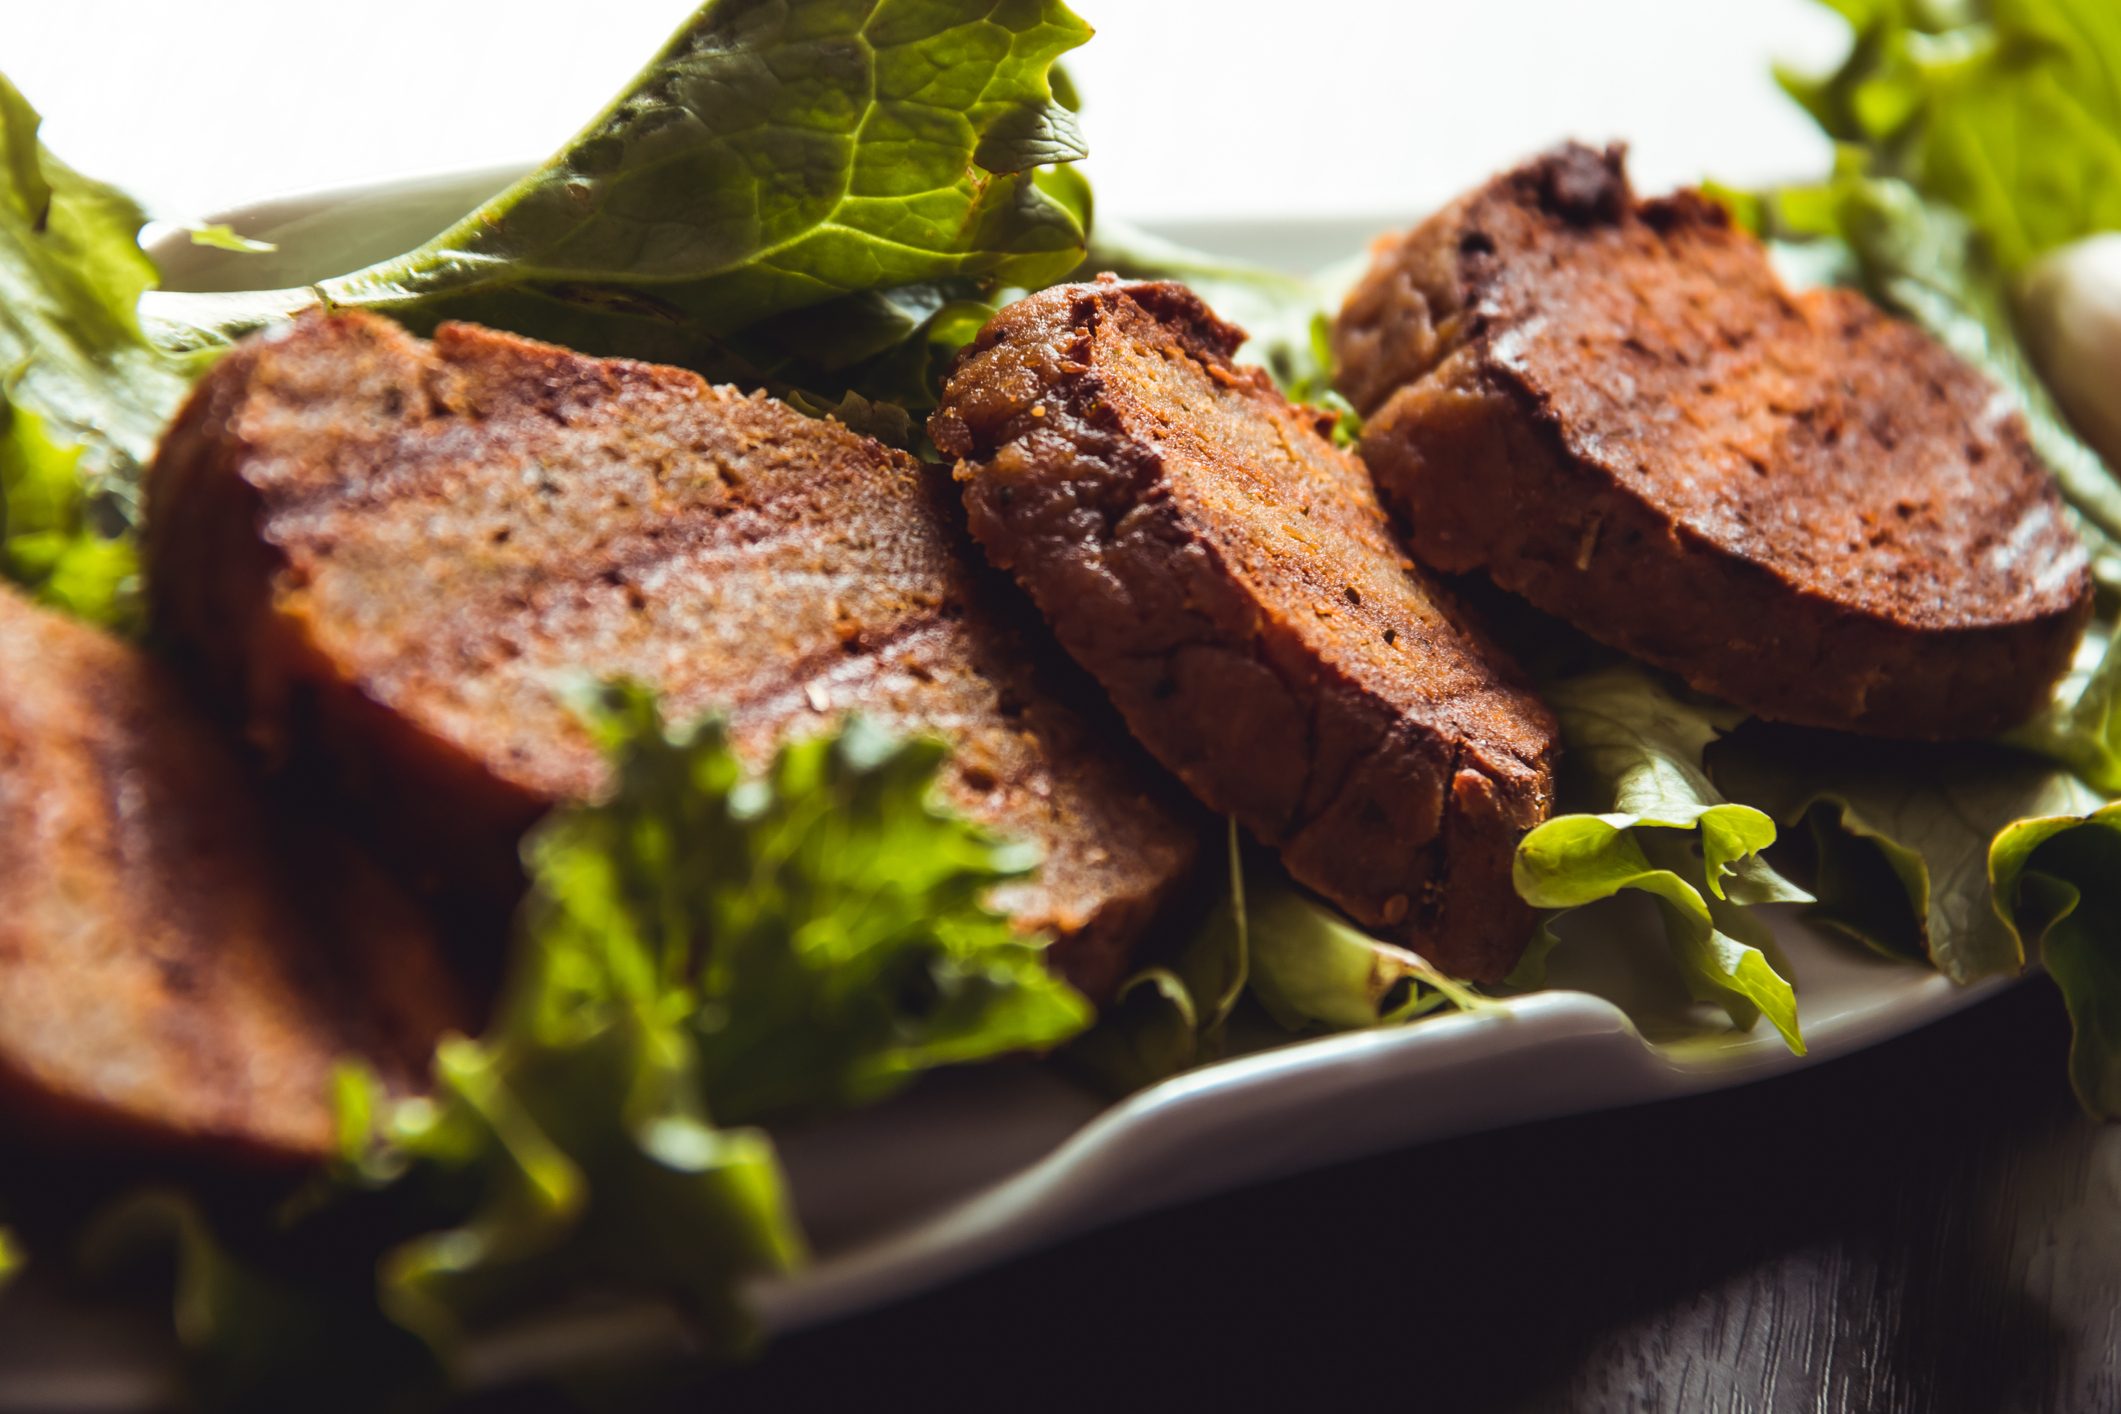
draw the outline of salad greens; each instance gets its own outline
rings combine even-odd
[[[2121,92],[2114,63],[2121,54],[2121,12],[2105,0],[1827,0],[1851,25],[1854,41],[1847,61],[1833,73],[1817,78],[1783,72],[1782,83],[1833,139],[1865,151],[1876,176],[1897,179],[1959,215],[2005,273],[2015,274],[2046,251],[2095,231],[2121,229]]]
[[[123,624],[132,617],[137,575],[124,533],[136,517],[138,472],[198,363],[157,349],[144,334],[137,306],[158,275],[136,240],[145,217],[127,197],[66,167],[38,141],[40,117],[13,85],[0,75],[0,570],[48,602],[105,624]]]
[[[2070,1071],[2072,1085],[2086,1109],[2107,1118],[2121,1118],[2121,953],[2114,945],[2121,932],[2121,803],[2082,815],[2024,819],[1998,835],[1988,857],[1996,911],[2028,954],[2036,950],[2060,988],[2073,1023]]]
[[[27,407],[0,405],[0,574],[30,589],[38,600],[87,620],[123,630],[134,627],[138,609],[138,554],[130,537],[97,533],[91,492],[81,467],[88,450],[83,444],[63,444],[53,439],[43,418]]]
[[[1992,839],[2013,819],[2088,811],[2104,797],[2053,762],[1999,746],[1867,742],[1749,723],[1710,747],[1710,774],[1729,793],[1758,805],[1783,825],[1803,830],[1817,902],[1807,913],[1814,922],[1887,955],[1927,961],[1959,984],[2020,971],[2026,958],[1991,908],[1987,861]]]
[[[726,0],[702,8],[638,79],[553,160],[415,252],[318,286],[325,303],[421,316],[481,316],[589,348],[631,346],[630,325],[682,325],[711,338],[838,296],[957,277],[1042,285],[1079,261],[1088,223],[1081,183],[1037,170],[1085,155],[1072,115],[1054,99],[1048,71],[1059,54],[1089,38],[1089,28],[1056,0],[1028,0],[978,10],[934,0],[790,4]]]
[[[964,306],[1001,286],[1042,287],[1081,261],[1089,229],[1089,188],[1068,166],[1086,152],[1072,114],[1054,93],[1053,62],[1091,32],[1060,0],[1017,0],[978,8],[941,0],[715,0],[699,10],[622,94],[548,162],[415,251],[300,291],[189,298],[174,308],[194,326],[171,334],[179,344],[224,340],[306,304],[376,310],[422,330],[445,318],[467,319],[585,350],[687,364],[721,378],[933,400],[928,382],[887,357],[897,349],[965,336]]]
[[[788,1269],[803,1251],[769,1142],[760,1131],[721,1125],[878,1098],[927,1067],[1056,1044],[1089,1023],[1089,1007],[1041,964],[1042,942],[1023,938],[982,899],[1033,864],[1022,848],[997,841],[930,801],[940,746],[892,740],[863,723],[786,747],[763,776],[747,775],[715,722],[669,728],[643,691],[610,689],[591,713],[619,776],[612,799],[555,813],[524,846],[532,886],[509,986],[487,1036],[446,1042],[436,1056],[436,1094],[391,1105],[350,1089],[351,1165],[364,1183],[476,1195],[456,1224],[402,1241],[380,1263],[381,1302],[392,1317],[446,1351],[467,1330],[566,1292],[608,1287],[675,1294],[707,1343],[726,1348],[747,1332],[735,1285],[746,1275]]]
[[[1588,795],[1613,805],[1607,812],[1560,815],[1531,830],[1519,845],[1513,871],[1518,894],[1537,908],[1553,910],[1512,981],[1535,986],[1542,976],[1544,958],[1559,941],[1553,925],[1570,911],[1634,889],[1654,898],[1678,969],[1695,999],[1720,1005],[1736,1027],[1748,1028],[1764,1015],[1793,1051],[1803,1054],[1795,991],[1775,965],[1773,938],[1748,909],[1763,904],[1811,901],[1811,896],[1781,875],[1761,855],[1778,837],[1774,822],[1763,811],[1727,800],[1707,776],[1701,757],[1720,729],[1735,725],[1739,714],[1714,705],[1681,700],[1640,668],[1613,666],[1544,688],[1561,724],[1567,761]]]
[[[1360,1029],[1409,1021],[1445,1009],[1469,1012],[1498,1009],[1499,1004],[1441,972],[1415,954],[1367,935],[1338,914],[1282,881],[1253,902],[1252,995],[1267,1014],[1287,1032]]]

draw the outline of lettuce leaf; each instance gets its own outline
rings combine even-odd
[[[2121,1119],[2121,803],[2082,815],[2033,818],[2016,822],[1997,837],[1987,858],[1996,914],[2028,953],[2036,950],[2062,993],[2073,1024],[2070,1081],[2085,1109],[2106,1119]]]
[[[1264,891],[1253,905],[1252,995],[1280,1027],[1291,1032],[1357,1029],[1408,1022],[1446,1008],[1467,1012],[1498,1009],[1499,1004],[1443,973],[1416,954],[1368,935],[1335,911],[1284,883]]]
[[[1727,793],[1761,807],[1782,824],[1805,827],[1811,862],[1809,882],[1818,901],[1807,913],[1812,922],[1890,956],[1926,961],[1959,984],[2021,971],[2025,954],[1992,910],[1988,862],[1995,837],[2022,817],[2082,812],[2102,803],[2100,794],[2040,757],[1994,745],[1885,743],[1750,722],[1714,746],[1708,758],[1713,778]]]
[[[554,1296],[611,1286],[676,1294],[710,1346],[729,1347],[747,1336],[738,1281],[798,1262],[802,1248],[767,1138],[722,1124],[868,1102],[930,1067],[1054,1045],[1088,1024],[1089,1007],[1043,966],[1041,940],[1025,938],[982,901],[994,885],[1023,875],[1035,859],[931,803],[939,744],[894,740],[864,724],[784,747],[764,776],[746,774],[716,722],[668,728],[648,693],[622,687],[600,694],[591,717],[619,772],[611,800],[556,813],[524,846],[532,884],[511,984],[487,1037],[447,1041],[437,1055],[435,1096],[383,1108],[352,1155],[355,1171],[380,1184],[478,1195],[458,1223],[397,1244],[380,1264],[384,1309],[444,1350],[465,1332]]]
[[[87,448],[53,441],[42,418],[25,407],[10,407],[0,400],[0,573],[29,590],[39,601],[119,631],[133,631],[139,620],[139,564],[136,544],[129,535],[104,536],[93,527],[91,492],[81,469]]]
[[[130,628],[136,619],[137,568],[129,534],[138,514],[138,478],[165,421],[190,384],[198,360],[164,354],[148,339],[138,315],[139,299],[159,278],[137,239],[145,216],[120,192],[78,174],[50,154],[39,140],[40,117],[13,85],[0,75],[0,571],[44,601],[113,627]]]
[[[1703,752],[1740,717],[1732,708],[1680,699],[1640,668],[1609,667],[1546,687],[1545,694],[1560,718],[1574,793],[1610,807],[1602,812],[1562,814],[1535,828],[1520,842],[1512,870],[1517,893],[1534,907],[1553,911],[1511,982],[1535,986],[1543,975],[1545,955],[1561,940],[1554,926],[1566,913],[1632,889],[1648,894],[1657,905],[1676,964],[1695,999],[1720,1005],[1741,1030],[1765,1016],[1795,1053],[1804,1052],[1794,990],[1776,966],[1770,932],[1747,910],[1760,904],[1810,901],[1811,897],[1761,857],[1778,835],[1773,821],[1760,810],[1728,800],[1713,784],[1702,763]]]
[[[1091,32],[1060,0],[967,7],[948,0],[709,0],[621,94],[553,159],[417,250],[303,291],[189,297],[165,307],[193,326],[191,341],[224,339],[309,302],[378,310],[422,329],[446,318],[468,319],[586,350],[689,364],[715,376],[809,387],[799,369],[842,367],[929,331],[929,315],[906,323],[911,305],[949,306],[969,287],[1043,286],[1081,261],[1089,227],[1089,188],[1067,165],[1085,154],[1072,114],[1054,93],[1054,61]],[[823,389],[884,396],[857,379]]]
[[[1905,180],[1925,196],[1957,210],[2006,274],[2015,274],[2043,253],[2093,232],[2121,229],[2121,23],[2121,11],[2106,0],[1829,0],[1854,31],[1851,53],[1838,71],[1815,79],[1783,72],[1782,83],[1833,138],[1873,153],[1876,175]]]
[[[147,339],[138,312],[139,300],[160,278],[137,240],[145,215],[117,190],[76,173],[46,150],[38,138],[41,118],[13,85],[0,75],[0,391],[6,403],[40,418],[53,442],[83,448],[82,469],[91,486],[125,516],[135,507],[135,479],[197,367],[193,361],[168,356]]]

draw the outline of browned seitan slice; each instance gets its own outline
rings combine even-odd
[[[1765,718],[1895,737],[1982,737],[2020,721],[2046,703],[2092,610],[2087,559],[2020,417],[1985,377],[1926,335],[1845,289],[1791,293],[1776,276],[1761,245],[1697,192],[1642,202],[1629,188],[1620,153],[1570,145],[1490,182],[1379,252],[1341,313],[1335,341],[1342,389],[1369,416],[1360,448],[1419,559],[1444,572],[1482,571],[1544,610]]]
[[[321,1160],[333,1151],[332,1071],[342,1059],[361,1058],[400,1093],[423,1085],[436,1039],[466,1024],[466,1013],[422,915],[398,889],[340,841],[268,809],[236,754],[187,700],[177,682],[135,648],[0,590],[0,1105],[37,1130],[267,1160]]]
[[[1108,990],[1152,919],[1189,877],[1200,821],[1059,662],[1009,584],[990,578],[965,536],[947,473],[838,426],[671,368],[584,356],[471,326],[444,325],[430,345],[373,316],[312,317],[236,347],[207,378],[169,433],[150,479],[149,549],[159,625],[207,662],[210,678],[268,754],[323,759],[378,833],[445,872],[472,868],[511,881],[518,833],[551,804],[599,796],[608,768],[564,698],[569,676],[636,680],[657,689],[671,718],[727,711],[739,749],[757,762],[789,735],[822,731],[849,712],[949,741],[946,793],[975,820],[1044,847],[1042,872],[998,899],[1026,930],[1051,930],[1057,967],[1092,994]]]
[[[1515,841],[1550,809],[1556,724],[1511,665],[1395,547],[1364,469],[1326,437],[1318,413],[1289,404],[1263,372],[1231,363],[1243,336],[1178,284],[1128,284],[1111,280],[1053,288],[1009,306],[986,327],[952,375],[930,433],[958,462],[972,529],[993,560],[1025,584],[1065,646],[1101,681],[1138,737],[1212,808],[1230,813],[1281,854],[1293,877],[1457,975],[1493,982],[1509,971],[1531,930],[1509,878]]]

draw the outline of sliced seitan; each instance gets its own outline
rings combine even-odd
[[[150,479],[149,551],[160,627],[191,649],[269,757],[318,761],[380,833],[444,874],[469,869],[510,885],[519,832],[553,803],[596,798],[608,785],[607,765],[566,701],[571,676],[635,680],[657,689],[671,718],[726,711],[740,751],[760,762],[787,736],[825,730],[849,712],[951,743],[946,793],[973,818],[1044,847],[1041,873],[997,899],[1026,930],[1052,930],[1057,967],[1093,994],[1109,988],[1152,919],[1187,879],[1199,843],[1199,818],[1084,694],[1068,664],[1042,665],[1036,616],[977,562],[945,471],[768,399],[710,386],[683,370],[585,356],[471,326],[444,325],[430,345],[373,316],[312,317],[240,345],[209,375],[168,436]]]
[[[1279,849],[1292,876],[1458,975],[1493,982],[1510,970],[1531,929],[1509,879],[1515,841],[1550,808],[1556,725],[1513,668],[1396,548],[1362,465],[1332,445],[1315,412],[1289,404],[1263,372],[1231,363],[1242,336],[1180,285],[1105,279],[1050,289],[1008,307],[985,328],[951,376],[930,434],[958,463],[974,536],[1028,588],[1067,649],[1101,681],[1138,737],[1204,801]]]
[[[235,752],[188,702],[178,683],[136,648],[0,590],[0,1012],[0,1105],[35,1129],[253,1158],[322,1160],[334,1150],[332,1074],[340,1060],[362,1057],[394,1091],[421,1085],[438,1036],[468,1019],[424,918],[406,896],[341,841],[266,805]]]
[[[1620,153],[1570,145],[1490,182],[1380,251],[1341,313],[1335,337],[1342,390],[1369,416],[1360,450],[1420,560],[1445,573],[1481,570],[1544,610],[1765,718],[1888,736],[1948,738],[1990,735],[2037,711],[2066,667],[2093,603],[2086,557],[2021,418],[1987,379],[1924,333],[1847,290],[1788,291],[1756,239],[1732,227],[1724,209],[1694,191],[1643,202],[1629,188]]]

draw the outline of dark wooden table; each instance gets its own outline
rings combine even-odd
[[[1913,1037],[1790,1078],[1705,1098],[1561,1121],[1406,1151],[1133,1221],[883,1312],[778,1342],[755,1364],[703,1380],[672,1407],[712,1409],[1406,1408],[1479,1411],[2121,1411],[2121,1131],[2081,1117],[2063,1079],[2068,1028],[2052,987],[2038,980]]]

